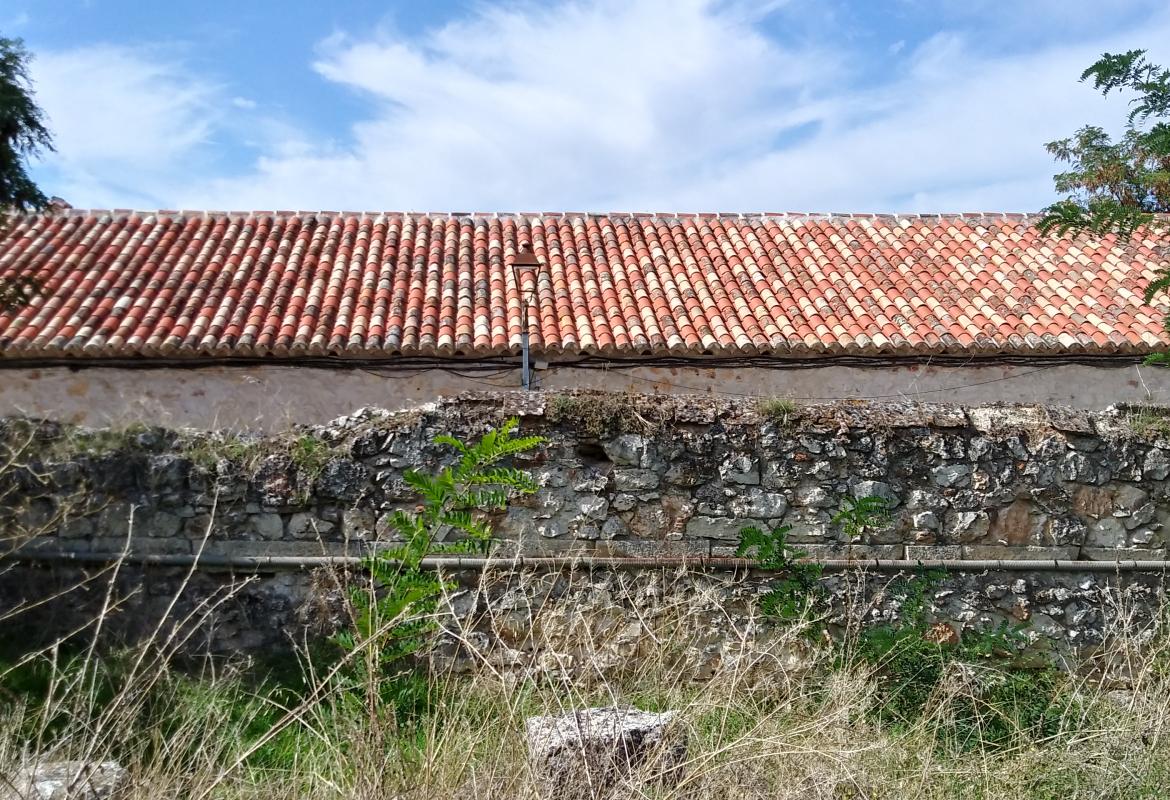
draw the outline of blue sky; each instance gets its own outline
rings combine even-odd
[[[1170,61],[1170,9],[1165,2],[1064,0],[886,0],[582,0],[542,2],[222,2],[147,3],[129,0],[5,0],[0,6],[0,35],[23,37],[34,54],[33,75],[58,148],[34,168],[44,188],[79,207],[484,211],[1029,211],[1051,202],[1054,165],[1042,145],[1089,121],[1110,125],[1124,115],[1124,99],[1102,100],[1075,78],[1102,51],[1145,47],[1157,60]]]

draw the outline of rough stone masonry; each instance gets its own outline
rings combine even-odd
[[[707,556],[733,554],[742,526],[791,526],[790,538],[814,558],[1164,560],[1170,520],[1170,427],[1155,412],[1114,409],[1102,413],[1027,406],[964,408],[913,403],[788,406],[679,397],[534,393],[465,395],[406,412],[364,410],[324,426],[299,428],[278,436],[210,435],[145,427],[116,431],[86,431],[46,421],[4,420],[2,432],[13,463],[0,474],[0,496],[9,548],[95,553],[177,554],[313,556],[360,553],[393,539],[386,515],[418,502],[402,478],[405,468],[434,469],[454,454],[431,440],[441,432],[471,440],[515,415],[523,432],[543,434],[548,442],[518,464],[534,474],[542,488],[497,517],[497,555]],[[936,616],[958,626],[1027,621],[1036,636],[1071,645],[1100,641],[1113,598],[1125,596],[1148,612],[1163,594],[1158,573],[953,571],[933,596]],[[636,620],[648,597],[690,591],[693,602],[748,613],[751,596],[763,586],[758,578],[694,575],[685,588],[660,569],[637,574],[549,574],[518,583],[498,573],[459,600],[457,613],[468,619],[497,611],[512,619],[513,634],[485,628],[482,645],[517,652],[532,643],[533,610],[560,605],[580,613],[598,604],[636,641]],[[312,572],[273,572],[245,578],[228,570],[194,574],[179,610],[232,584],[239,593],[220,607],[197,642],[219,650],[266,647],[338,622],[328,603],[338,595]],[[110,634],[133,637],[166,607],[184,568],[143,567],[118,571],[118,591],[126,595]],[[78,582],[81,567],[21,563],[0,576],[0,610]],[[36,633],[65,629],[105,594],[92,581],[27,618]],[[891,519],[851,542],[834,518],[847,497],[882,496],[893,511]],[[883,597],[884,578],[865,578],[873,619],[896,612],[896,599]],[[828,578],[832,589],[844,592],[848,576]]]

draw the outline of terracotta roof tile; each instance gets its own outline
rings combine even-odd
[[[518,351],[522,302],[534,296],[529,315],[533,351],[547,353],[817,356],[839,354],[1140,354],[1165,345],[1164,303],[1153,309],[1143,301],[1144,286],[1167,262],[1165,231],[1142,231],[1128,244],[1113,237],[1046,239],[1021,215],[832,216],[704,214],[373,214],[322,212],[73,212],[23,218],[0,241],[0,276],[30,275],[43,291],[25,308],[0,314],[0,354],[7,357],[212,356],[475,356]],[[531,246],[545,266],[521,288],[509,264],[521,245]]]

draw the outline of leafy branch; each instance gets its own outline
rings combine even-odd
[[[847,539],[851,543],[861,540],[866,534],[888,526],[893,521],[888,501],[882,496],[866,496],[858,498],[848,497],[844,498],[841,508],[832,518],[833,523],[840,526]]]
[[[759,568],[780,573],[780,577],[772,583],[760,600],[760,608],[763,613],[789,622],[801,620],[824,594],[820,581],[823,571],[822,565],[806,561],[808,553],[788,544],[787,538],[792,526],[779,526],[768,533],[753,526],[741,529],[736,555],[742,558],[754,557]]]
[[[435,443],[451,446],[461,455],[457,462],[432,475],[413,470],[404,472],[404,479],[424,501],[416,512],[397,511],[388,518],[389,525],[402,537],[402,544],[367,557],[364,563],[370,574],[371,584],[353,588],[350,598],[354,614],[354,629],[337,634],[334,641],[346,650],[354,650],[372,636],[382,637],[377,647],[369,648],[382,668],[417,651],[435,625],[433,615],[442,592],[450,586],[432,572],[423,570],[422,562],[427,555],[458,553],[488,553],[494,529],[485,513],[504,510],[512,497],[536,492],[537,484],[526,472],[500,463],[537,447],[545,440],[538,436],[516,437],[517,419],[513,418],[470,445],[446,434],[435,437]]]

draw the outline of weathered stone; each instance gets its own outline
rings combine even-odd
[[[1060,476],[1065,480],[1086,483],[1090,483],[1095,480],[1097,471],[1088,457],[1081,453],[1073,451],[1066,453],[1059,467]]]
[[[911,517],[911,523],[914,528],[928,530],[937,530],[939,526],[939,521],[934,511],[921,511],[914,513]]]
[[[772,489],[782,489],[795,487],[807,478],[807,471],[802,464],[791,462],[784,459],[773,459],[764,462],[761,473],[761,483],[764,487]]]
[[[975,437],[969,442],[967,450],[967,457],[970,462],[979,462],[983,460],[993,451],[994,447],[992,441],[984,437]]]
[[[1124,525],[1119,519],[1112,517],[1106,517],[1089,524],[1085,546],[1091,548],[1117,548],[1126,546],[1127,534]]]
[[[761,481],[759,466],[755,459],[749,455],[739,454],[722,463],[719,468],[719,473],[724,480],[743,485],[758,485]]]
[[[596,467],[588,466],[574,471],[571,482],[571,488],[578,492],[600,492],[605,490],[609,481],[609,472]]]
[[[554,489],[564,488],[569,485],[570,468],[561,465],[553,464],[531,471],[532,477],[538,486]],[[596,489],[591,488],[587,491],[595,491]],[[604,488],[604,483],[600,488]]]
[[[1043,515],[1037,514],[1032,504],[1024,499],[1018,499],[1006,507],[996,510],[986,536],[992,542],[1003,545],[1016,546],[1026,546],[1031,542],[1045,522]]]
[[[63,538],[80,538],[92,536],[95,530],[95,520],[89,517],[81,516],[76,517],[66,517],[58,530],[58,535]]]
[[[1078,517],[1070,515],[1049,517],[1044,527],[1042,539],[1044,544],[1060,546],[1069,545],[1080,545],[1084,543],[1088,528],[1085,522]]]
[[[161,511],[151,511],[139,510],[135,518],[135,535],[156,538],[169,538],[177,536],[183,523],[182,519],[176,515]]]
[[[678,530],[695,514],[695,506],[688,496],[677,494],[667,494],[662,497],[661,503],[669,518],[673,529]]]
[[[710,517],[706,516],[694,516],[687,522],[686,531],[687,536],[691,537],[729,541],[738,541],[741,529],[750,526],[766,528],[767,524],[758,520]]]
[[[1114,506],[1113,494],[1109,490],[1092,486],[1081,486],[1073,493],[1072,502],[1072,507],[1075,512],[1082,517],[1090,519],[1098,519],[1112,513]]]
[[[635,434],[623,434],[613,439],[603,442],[602,446],[607,456],[615,465],[624,466],[645,467],[643,460],[647,454],[648,441],[646,437]]]
[[[958,545],[932,546],[906,545],[906,560],[952,560],[962,558],[962,547]]]
[[[619,557],[653,557],[657,556],[676,557],[702,557],[712,555],[710,541],[676,540],[648,541],[636,539],[622,540],[599,542],[596,551],[597,555]],[[736,548],[728,546],[732,552]]]
[[[343,540],[363,540],[375,538],[376,515],[367,509],[358,508],[345,510],[342,515],[341,530]]]
[[[1170,458],[1168,458],[1165,450],[1159,447],[1152,447],[1146,455],[1143,464],[1143,471],[1146,478],[1158,481],[1165,480],[1170,474]]]
[[[974,544],[962,546],[963,559],[990,560],[1075,560],[1079,557],[1079,548],[1074,547],[1007,546]]]
[[[564,494],[550,491],[541,491],[526,499],[525,505],[529,505],[532,509],[532,516],[537,519],[548,519],[554,516],[564,508],[566,498]]]
[[[731,503],[731,510],[733,515],[739,517],[749,517],[761,519],[769,519],[780,518],[786,513],[788,506],[786,497],[782,493],[771,492],[752,488],[734,499]]]
[[[655,472],[645,469],[620,469],[614,471],[613,476],[615,489],[620,492],[638,492],[657,488],[659,484],[659,476]]]
[[[614,511],[623,512],[634,509],[637,505],[638,501],[636,496],[631,494],[617,494],[611,502],[611,507]]]
[[[871,560],[875,559],[888,560],[896,560],[904,558],[904,545],[880,544],[809,543],[800,545],[800,549],[808,554],[809,558],[820,560],[838,559],[843,560]]]
[[[348,503],[356,500],[363,490],[368,474],[367,468],[360,463],[347,459],[334,459],[324,466],[315,483],[316,494],[323,499]]]
[[[1126,529],[1132,531],[1151,522],[1155,516],[1157,508],[1153,502],[1148,502],[1130,511],[1123,521]],[[1116,511],[1113,516],[1123,516]]]
[[[297,475],[295,465],[290,456],[283,454],[277,454],[264,458],[257,469],[255,478],[261,503],[269,507],[283,507],[291,504],[297,495]],[[225,469],[217,467],[217,484],[221,497],[230,496],[233,485],[239,487],[243,481],[230,473],[230,465],[225,475]]]
[[[262,513],[253,516],[252,520],[254,529],[256,533],[260,538],[272,540],[277,540],[282,538],[284,534],[284,527],[282,518],[279,514],[271,513]]]
[[[643,505],[636,510],[629,524],[629,530],[636,536],[651,539],[656,539],[664,536],[671,529],[671,520],[665,509],[659,505]]]
[[[1145,505],[1149,499],[1149,493],[1136,486],[1131,484],[1119,484],[1113,490],[1113,516],[1118,517],[1130,517],[1135,510]]]
[[[128,786],[129,772],[117,762],[51,761],[22,767],[13,774],[0,779],[0,800],[107,800],[114,797]]]
[[[1133,548],[1086,547],[1081,549],[1081,557],[1086,560],[1103,561],[1129,560],[1146,561],[1158,561],[1165,560],[1168,552],[1163,548],[1153,549]]]
[[[288,525],[288,535],[295,539],[315,539],[329,534],[335,526],[332,522],[322,519],[311,513],[299,512],[291,516]]]
[[[609,507],[609,501],[604,498],[594,496],[590,497],[588,496],[578,500],[577,505],[580,516],[590,520],[605,520],[607,516]]]
[[[932,470],[932,479],[935,484],[941,487],[957,487],[969,485],[972,468],[968,465],[959,464],[942,466]]]
[[[796,488],[794,500],[795,505],[814,508],[827,508],[834,507],[836,503],[827,489],[819,485],[806,485]]]
[[[621,432],[608,440],[583,442],[568,425],[545,426],[539,411],[524,418],[524,427],[549,438],[537,455],[513,463],[528,470],[542,488],[537,494],[515,498],[504,513],[488,515],[500,542],[496,554],[602,553],[617,540],[637,552],[732,553],[744,526],[792,525],[788,539],[826,557],[889,555],[906,546],[933,557],[954,551],[920,549],[959,545],[965,558],[1071,560],[1083,546],[1094,554],[1160,552],[1170,531],[1170,450],[1162,443],[1134,439],[1131,431],[1064,421],[1067,433],[996,411],[989,434],[971,429],[962,410],[954,411],[959,427],[942,426],[922,404],[901,403],[891,416],[869,404],[831,404],[802,411],[799,428],[783,431],[724,401],[689,399],[705,422],[682,422],[679,415],[655,432]],[[109,458],[84,456],[13,477],[16,526],[32,527],[66,552],[119,552],[134,508],[134,550],[150,554],[190,553],[209,529],[212,551],[244,555],[357,551],[390,535],[383,520],[396,510],[415,511],[421,499],[401,477],[406,466],[433,472],[455,455],[430,441],[442,430],[469,442],[500,418],[499,400],[467,402],[450,401],[415,413],[393,432],[375,430],[391,420],[361,417],[308,431],[334,453],[350,452],[355,458],[333,458],[322,477],[339,485],[305,485],[307,471],[287,456],[289,440],[255,441],[258,452],[278,452],[253,472],[246,457],[224,462],[222,470],[192,471],[184,482],[180,460],[165,452],[117,454]],[[1010,616],[1041,614],[1079,644],[1097,641],[1102,623],[1092,620],[1090,600],[1031,604],[1032,587],[1020,595],[1022,605],[983,606],[982,579],[958,570],[938,613],[952,622],[986,625]],[[831,517],[847,496],[902,498],[905,509],[887,529],[870,534],[865,546],[846,548]],[[223,626],[222,642],[273,641],[276,634],[237,619]],[[67,488],[87,491],[86,508],[72,512],[62,498]],[[508,644],[517,666],[534,660]],[[143,597],[165,597],[167,588],[157,583]],[[843,577],[829,572],[824,581],[835,590]],[[1057,582],[1028,575],[1029,587]]]
[[[1094,430],[1091,413],[1081,409],[1059,406],[1049,406],[1046,410],[1049,421],[1055,429],[1065,432],[1083,434],[1092,434]]]
[[[947,504],[945,499],[936,491],[924,489],[912,489],[907,496],[906,506],[910,509],[925,509],[937,512],[945,508]]]
[[[885,501],[889,509],[895,508],[902,502],[889,484],[883,482],[870,480],[856,481],[851,488],[851,493],[854,498],[877,497]]]
[[[999,433],[1015,429],[1041,429],[1051,424],[1046,409],[1040,406],[990,406],[968,409],[968,414],[973,428],[984,433]]]
[[[620,538],[628,535],[630,530],[626,523],[617,517],[609,517],[602,525],[600,531],[601,538],[607,540]]]
[[[185,457],[174,454],[162,454],[148,457],[149,485],[158,492],[175,491],[184,491],[187,487],[187,478],[192,466],[191,461]]]
[[[990,523],[988,514],[983,512],[959,511],[953,514],[944,533],[947,540],[962,543],[967,543],[979,541],[985,538],[988,532]]]
[[[610,707],[581,710],[557,717],[532,717],[525,723],[531,768],[539,783],[558,798],[590,800],[607,796],[612,788],[629,782],[671,786],[683,776],[681,767],[687,756],[686,730],[674,724],[676,712],[652,713],[629,708]]]

